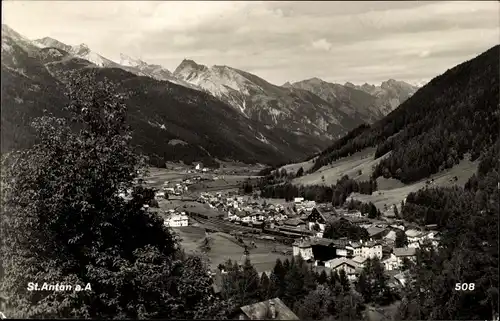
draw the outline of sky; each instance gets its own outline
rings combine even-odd
[[[240,2],[236,1],[54,1],[2,1],[2,22],[28,38],[35,39],[49,36],[70,45],[85,43],[94,51],[108,58],[119,62],[120,52],[150,63],[160,64],[172,71],[186,58],[208,66],[226,65],[253,73],[277,85],[316,77],[337,83],[378,84],[391,78],[412,83],[426,82],[458,64],[474,57],[500,42],[500,4],[495,1],[460,1],[456,2],[434,1],[305,2],[263,1]]]

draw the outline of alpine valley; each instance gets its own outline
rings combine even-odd
[[[379,120],[416,92],[418,87],[400,81],[390,80],[378,86],[366,84],[362,86],[333,84],[316,78],[282,86],[272,84],[254,74],[227,66],[217,65],[208,67],[186,59],[172,72],[161,66],[120,54],[120,61],[116,62],[97,53],[84,44],[72,46],[49,37],[35,40],[27,39],[6,25],[2,25],[2,153],[33,144],[33,133],[29,126],[32,119],[47,112],[64,117],[63,107],[67,104],[64,87],[72,75],[88,73],[94,77],[111,79],[128,96],[129,122],[133,129],[133,142],[143,153],[147,154],[155,165],[160,165],[166,161],[202,161],[208,165],[218,165],[217,160],[231,160],[253,163],[259,162],[273,165],[300,160],[319,152],[357,126]]]

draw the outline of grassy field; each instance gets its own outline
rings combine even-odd
[[[393,204],[399,205],[404,198],[410,193],[425,187],[427,180],[434,179],[434,183],[429,186],[437,186],[444,187],[456,185],[463,186],[468,179],[476,172],[478,163],[469,161],[467,157],[457,165],[450,169],[434,175],[427,179],[407,185],[395,179],[377,178],[378,191],[370,195],[365,195],[354,192],[351,196],[361,201],[374,203],[379,209],[383,209],[385,204],[390,207]],[[329,165],[321,168],[316,172],[294,179],[292,182],[297,185],[306,185],[323,184],[330,185],[335,184],[343,175],[347,175],[351,178],[358,180],[369,180],[372,173],[372,169],[382,158],[387,156],[387,154],[377,159],[373,159],[375,151],[374,147],[367,149],[336,161]],[[300,167],[300,163],[288,165],[288,168],[295,169]],[[449,181],[455,176],[457,176],[458,181]]]
[[[208,204],[198,203],[200,202],[194,201],[170,200],[166,201],[161,201],[159,204],[160,208],[164,210],[176,209],[180,211],[185,211],[192,212],[200,214],[204,214],[210,217],[216,217],[224,213],[211,208]]]
[[[431,187],[440,187],[463,186],[477,169],[478,162],[472,162],[467,159],[466,158],[452,168],[437,174],[431,176],[431,177],[409,185],[406,185],[397,180],[380,178],[377,179],[379,190],[371,195],[365,195],[357,193],[353,193],[351,196],[363,202],[372,202],[377,208],[382,209],[384,205],[391,206],[395,204],[399,206],[401,202],[409,193],[414,192],[426,186]],[[426,181],[434,178],[434,183],[430,185],[426,185]],[[458,180],[453,182],[452,178],[457,176]]]
[[[284,169],[289,173],[296,173],[299,169],[301,166],[305,172],[306,171],[312,168],[314,164],[316,157],[312,160],[299,163],[289,164],[281,167],[280,170],[283,169]]]
[[[295,179],[292,182],[297,185],[318,185],[322,184],[331,185],[336,183],[342,176],[347,175],[351,178],[358,180],[368,180],[372,172],[372,167],[377,164],[385,155],[377,159],[373,159],[375,151],[375,148],[369,148],[362,151],[336,161],[329,165],[324,166],[315,172]],[[361,169],[361,175],[358,174]],[[324,175],[324,181],[321,179]]]
[[[244,248],[230,239],[234,238],[230,235],[218,232],[209,234],[212,241],[211,250],[204,254],[209,260],[211,268],[216,268],[220,263],[224,263],[228,259],[235,260],[239,262],[243,259],[243,254]],[[287,256],[272,252],[273,246],[280,250],[291,250],[291,247],[276,243],[259,240],[254,240],[258,248],[250,249],[250,260],[259,273],[273,269],[277,258],[284,260]],[[181,245],[187,253],[202,253],[200,247],[205,236],[204,228],[190,226],[184,227],[172,228],[182,240]],[[250,242],[246,238],[245,242]]]

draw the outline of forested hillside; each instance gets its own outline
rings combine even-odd
[[[402,212],[403,218],[423,224],[436,224],[443,233],[439,251],[432,250],[429,246],[418,252],[417,263],[411,271],[414,280],[405,290],[403,302],[400,311],[400,318],[405,319],[463,319],[492,319],[498,311],[498,226],[500,207],[500,139],[481,158],[477,174],[472,177],[463,188],[435,188],[421,190],[408,196]],[[457,291],[453,288],[456,283],[472,283],[475,287],[474,291]]]
[[[375,158],[391,152],[374,170],[373,177],[392,177],[407,183],[421,179],[446,168],[450,168],[464,158],[465,154],[469,153],[472,160],[476,159],[496,141],[500,130],[499,123],[499,66],[500,46],[495,46],[477,57],[452,68],[442,75],[435,78],[385,118],[369,127],[363,126],[354,130],[321,153],[315,163],[312,172],[337,159],[344,157],[368,147],[377,147]]]

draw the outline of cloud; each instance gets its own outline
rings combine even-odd
[[[426,50],[422,51],[419,55],[419,57],[424,58],[429,56],[430,55],[430,51],[429,50]]]
[[[276,84],[316,77],[340,83],[347,81],[377,83],[392,78],[409,81],[419,81],[432,78],[457,64],[473,57],[499,43],[499,3],[491,1],[429,1],[305,2],[209,1],[205,2],[185,1],[50,1],[3,1],[2,21],[31,39],[49,36],[69,44],[87,43],[92,49],[113,60],[121,52],[129,55],[142,57],[145,61],[161,64],[173,71],[183,58],[190,58],[207,65],[228,65],[254,73]]]
[[[314,49],[326,51],[330,51],[331,47],[332,49],[332,44],[325,39],[324,38],[312,42],[312,46]]]

